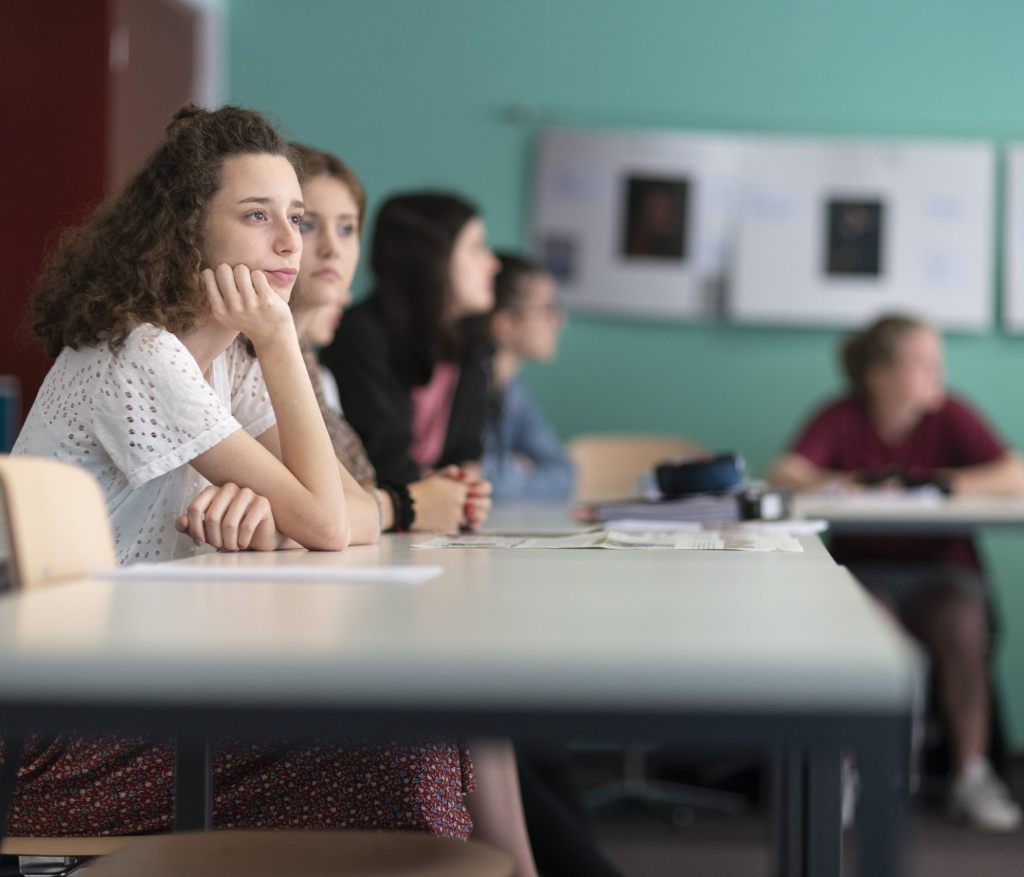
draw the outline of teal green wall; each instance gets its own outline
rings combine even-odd
[[[373,199],[396,188],[428,185],[460,188],[483,205],[494,243],[515,246],[525,241],[533,129],[513,120],[598,127],[665,127],[885,136],[984,137],[1000,142],[1024,138],[1024,4],[1017,0],[638,0],[634,3],[569,0],[231,0],[229,98],[271,113],[295,138],[340,152],[360,173]],[[693,436],[709,447],[742,449],[757,471],[764,468],[811,406],[836,389],[832,331],[764,330],[604,320],[572,316],[558,364],[526,375],[562,435],[597,429],[663,430]],[[1024,340],[998,333],[949,339],[950,383],[971,395],[1011,441],[1024,448]],[[1005,618],[998,665],[1012,740],[1024,749],[1024,534],[1005,532],[984,537]]]

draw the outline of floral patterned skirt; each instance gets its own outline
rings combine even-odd
[[[341,745],[323,742],[276,743],[230,740],[217,743],[213,755],[214,827],[219,828],[336,829],[346,828],[419,830],[447,837],[467,838],[473,829],[463,796],[475,788],[471,759],[465,747],[454,741]],[[8,834],[22,836],[85,836],[155,833],[173,829],[174,752],[167,739],[71,736],[27,741],[18,776],[18,786]]]

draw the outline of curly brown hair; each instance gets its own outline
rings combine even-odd
[[[224,160],[237,155],[266,154],[285,156],[299,172],[299,161],[287,142],[260,113],[229,105],[210,112],[190,104],[178,111],[166,130],[166,140],[118,194],[101,204],[84,224],[66,231],[48,258],[31,303],[34,331],[43,341],[50,356],[56,357],[64,347],[96,346],[105,343],[116,352],[135,326],[150,322],[173,332],[188,331],[207,311],[206,299],[198,282],[207,205],[219,188]]]

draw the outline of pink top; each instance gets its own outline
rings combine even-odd
[[[460,376],[460,368],[456,363],[440,362],[435,365],[430,381],[422,387],[414,387],[411,392],[412,406],[412,429],[413,437],[410,449],[410,455],[422,469],[427,470],[435,467],[443,452],[454,399]]]

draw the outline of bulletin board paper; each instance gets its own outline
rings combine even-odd
[[[741,322],[838,326],[860,325],[882,312],[902,311],[924,316],[943,328],[982,332],[991,326],[991,315],[995,153],[992,145],[981,143],[752,138],[748,143],[744,188],[728,305],[729,315]]]
[[[1004,282],[1003,317],[1006,328],[1015,333],[1024,332],[1024,145],[1010,145],[1005,152],[1005,195]]]
[[[532,234],[534,252],[557,276],[567,305],[578,310],[654,318],[709,319],[724,313],[734,321],[764,324],[835,326],[860,325],[882,312],[903,311],[918,314],[949,330],[985,331],[991,324],[995,152],[990,144],[978,142],[767,137],[666,131],[622,132],[552,129],[542,132],[538,158]],[[1012,203],[1008,232],[1017,244],[1007,247],[1007,323],[1024,330],[1024,157],[1010,172]]]
[[[553,129],[543,132],[539,147],[532,233],[534,254],[555,273],[567,306],[580,310],[647,317],[698,319],[718,316],[722,282],[737,213],[738,174],[744,152],[740,138],[696,133],[660,132],[605,132]]]

